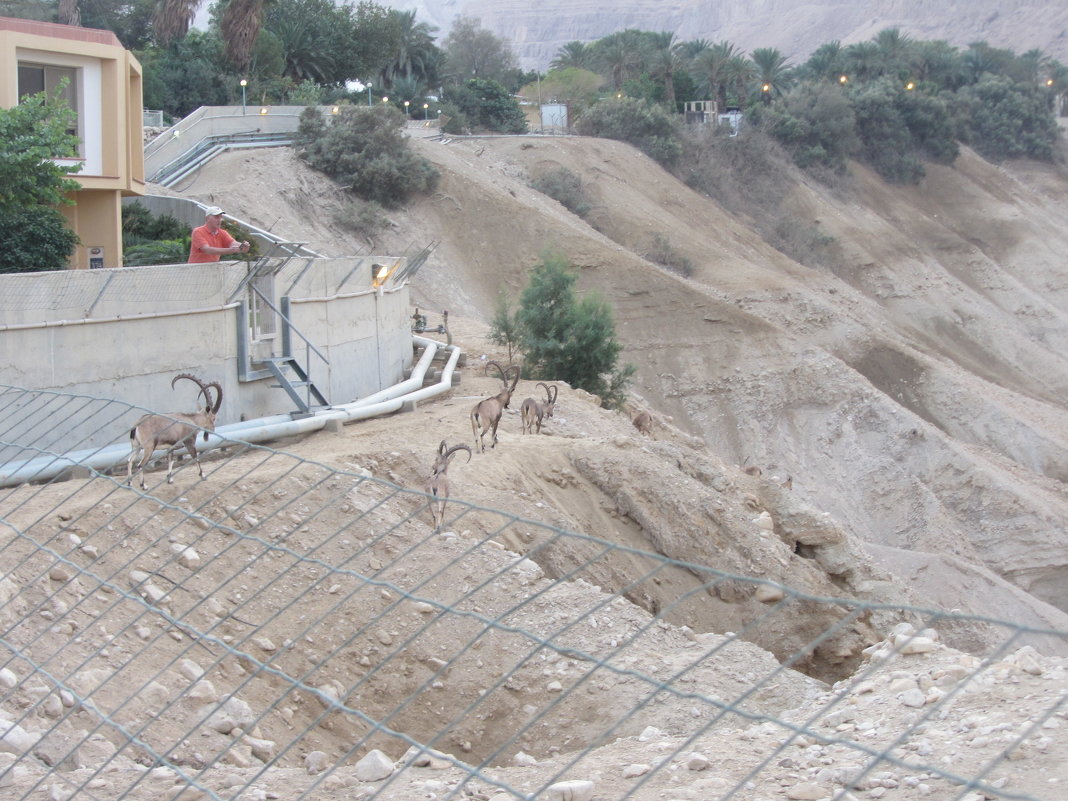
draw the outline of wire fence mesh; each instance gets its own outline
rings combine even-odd
[[[0,796],[6,799],[441,799],[605,801],[628,799],[1018,799],[1056,801],[1065,797],[1068,681],[1063,661],[1022,642],[1063,643],[1068,633],[975,619],[1001,633],[996,647],[981,655],[962,654],[938,643],[938,626],[965,616],[920,608],[898,610],[911,619],[868,648],[862,661],[832,682],[797,671],[820,646],[877,609],[868,602],[819,597],[451,499],[440,531],[430,530],[429,496],[350,466],[339,469],[277,450],[234,442],[205,459],[206,481],[187,467],[168,485],[162,471],[150,472],[147,492],[127,485],[125,465],[66,481],[27,482],[0,490]],[[60,435],[67,415],[92,415],[107,428],[139,411],[120,403],[10,389],[0,396],[0,444],[6,462],[57,458],[79,447]],[[763,612],[732,632],[704,633],[671,623],[672,608],[644,609],[644,589],[680,566],[701,580],[674,605],[691,604],[726,584],[754,584],[765,597]],[[795,653],[779,660],[752,642],[761,628],[785,625],[812,605],[830,610],[826,627]],[[604,575],[626,576],[606,590]],[[531,543],[522,556],[507,544]]]

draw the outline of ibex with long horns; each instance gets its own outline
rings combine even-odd
[[[427,483],[427,492],[434,497],[430,504],[431,513],[435,532],[439,530],[443,523],[445,509],[449,494],[449,488],[447,472],[451,458],[458,450],[467,450],[469,462],[472,451],[470,447],[464,444],[455,445],[450,448],[446,446],[446,441],[442,439],[432,469],[432,473]]]
[[[558,391],[556,384],[549,386],[542,382],[535,385],[545,389],[546,399],[544,403],[531,398],[525,399],[521,405],[522,433],[539,433],[544,419],[552,418]]]
[[[487,373],[491,365],[497,368],[502,382],[502,390],[494,396],[480,401],[473,409],[471,413],[471,422],[476,448],[483,453],[485,449],[483,438],[486,431],[492,431],[491,448],[495,447],[498,440],[497,435],[497,429],[504,409],[508,408],[512,394],[520,378],[520,368],[515,365],[510,366],[506,372],[497,361],[489,361],[486,365]],[[514,369],[514,378],[509,386],[508,376]]]
[[[145,414],[130,431],[131,451],[128,458],[128,484],[132,483],[134,461],[138,454],[142,454],[136,470],[140,475],[140,487],[145,490],[144,469],[156,448],[166,446],[168,459],[167,482],[172,484],[174,452],[179,445],[183,445],[197,465],[201,479],[205,477],[196,447],[196,436],[202,431],[206,443],[210,431],[214,430],[217,413],[221,405],[223,394],[221,386],[218,382],[205,383],[191,374],[183,373],[172,378],[172,390],[177,381],[184,378],[194,382],[200,387],[198,398],[202,395],[205,400],[204,409],[191,413]],[[216,394],[212,397],[212,388]]]

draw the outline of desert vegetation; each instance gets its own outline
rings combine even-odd
[[[489,340],[523,356],[523,376],[532,379],[565,381],[571,386],[600,396],[604,406],[615,409],[625,402],[626,388],[636,367],[617,363],[623,346],[617,341],[612,310],[605,300],[595,294],[578,295],[575,289],[576,275],[565,257],[554,253],[545,253],[531,271],[529,282],[521,293],[518,306],[514,311],[506,296],[501,296],[490,326]]]

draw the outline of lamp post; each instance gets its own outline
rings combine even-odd
[[[428,110],[429,104],[424,102],[423,106],[424,110],[424,120],[427,121],[428,119]]]
[[[246,93],[247,79],[241,79],[240,83],[242,95],[242,115],[244,116],[246,112]]]
[[[367,85],[368,101],[368,107],[370,108],[372,104],[371,95],[372,84],[369,81]]]
[[[410,101],[406,99],[403,103],[405,116],[408,117],[409,115],[409,109]]]

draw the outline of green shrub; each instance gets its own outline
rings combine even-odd
[[[515,353],[520,349],[520,334],[517,311],[513,309],[511,302],[506,293],[502,291],[498,296],[495,308],[494,316],[490,323],[489,338],[492,343],[507,347],[509,364],[512,364]]]
[[[986,75],[976,84],[962,88],[958,93],[958,116],[961,121],[961,137],[987,159],[998,161],[1008,158],[1029,157],[1045,160],[1052,160],[1058,135],[1058,126],[1050,108],[1048,98],[1038,88],[1013,82],[1009,78]]]
[[[529,378],[566,381],[572,386],[599,395],[604,405],[610,408],[622,403],[630,377],[635,371],[634,366],[619,366],[616,361],[623,347],[616,339],[612,312],[607,303],[599,297],[591,294],[578,299],[574,291],[575,277],[567,260],[561,256],[548,254],[534,268],[528,285],[522,292],[516,318],[519,342],[525,357],[525,372]]]
[[[904,90],[888,79],[867,84],[851,94],[857,132],[861,142],[859,157],[888,181],[900,183],[917,183],[925,173],[922,163],[916,156],[911,133],[900,107]]]
[[[478,130],[505,133],[527,133],[526,118],[516,99],[509,94],[498,82],[481,79],[473,79],[449,90],[448,101],[455,106],[466,121],[468,127]]]
[[[813,83],[803,83],[788,92],[779,103],[755,106],[748,114],[752,123],[762,127],[786,148],[797,164],[803,168],[824,165],[839,171],[844,170],[846,159],[856,151],[859,145],[854,114],[849,102],[839,87]]]
[[[138,243],[162,240],[178,240],[185,236],[188,242],[190,231],[189,227],[168,214],[156,215],[143,205],[135,202],[123,205],[121,214],[122,220],[122,231],[124,247]]]
[[[575,124],[576,132],[582,135],[616,139],[633,145],[665,167],[672,167],[678,162],[682,149],[677,121],[662,108],[633,98],[625,97],[603,101],[591,107]]]
[[[692,260],[677,251],[668,238],[662,232],[655,232],[652,236],[652,246],[645,255],[646,259],[676,272],[686,277],[691,277],[694,267]]]
[[[387,225],[387,220],[382,207],[378,202],[356,200],[343,203],[335,218],[338,224],[351,230],[360,235],[367,237],[372,236]]]
[[[572,171],[564,167],[558,167],[547,172],[531,183],[532,188],[558,201],[573,213],[581,217],[585,217],[593,207],[583,187],[581,178]]]
[[[387,208],[400,207],[412,193],[433,191],[441,176],[430,162],[413,152],[408,139],[403,135],[404,115],[392,106],[381,104],[374,108],[346,105],[327,123],[318,109],[309,106],[302,113],[294,144],[300,157],[315,169],[321,171],[361,198],[378,203]]]
[[[123,255],[123,265],[128,266],[142,266],[162,264],[183,264],[187,262],[189,254],[189,237],[183,240],[164,240],[138,243],[130,246],[124,246]]]
[[[46,206],[21,206],[13,205],[0,207],[0,240],[4,245],[0,250],[0,273],[11,273],[62,270],[68,268],[68,260],[79,240],[76,234],[66,227],[66,220],[57,208]],[[31,237],[26,232],[33,232]]]

